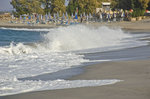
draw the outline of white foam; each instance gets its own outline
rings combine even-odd
[[[49,29],[49,33],[43,35],[44,40],[42,41],[44,42],[30,44],[28,45],[21,43],[16,44],[12,42],[10,46],[0,47],[0,91],[1,95],[5,95],[24,92],[40,90],[58,89],[65,88],[71,88],[89,86],[98,86],[102,84],[102,85],[107,83],[108,84],[106,80],[103,84],[101,80],[91,81],[66,81],[62,80],[50,81],[18,81],[17,78],[31,77],[34,76],[41,75],[47,73],[51,73],[70,68],[81,65],[82,63],[91,61],[84,59],[84,56],[78,54],[75,52],[80,50],[84,52],[86,50],[88,53],[90,49],[91,50],[95,51],[93,52],[100,51],[105,51],[109,49],[112,50],[113,48],[118,49],[128,47],[139,46],[147,44],[147,43],[138,41],[132,35],[124,33],[121,29],[110,29],[107,27],[98,27],[100,28],[89,27],[81,25],[76,25],[78,26],[61,27],[56,29]],[[115,82],[116,80],[111,81],[107,80],[111,84]],[[103,49],[104,50],[99,50],[99,49]],[[105,61],[106,60],[101,60],[101,61]]]
[[[48,90],[64,89],[69,88],[87,87],[98,86],[113,84],[114,84],[121,81],[122,80],[113,79],[109,79],[111,80],[76,80],[72,81],[62,80],[46,81],[17,81],[19,80],[15,81],[9,81],[6,83],[5,81],[5,86],[1,86],[2,84],[1,82],[0,84],[0,96],[2,96],[16,94],[27,92],[35,91]]]
[[[49,31],[51,29],[45,29],[47,28],[43,29],[45,28],[41,29],[34,29],[22,28],[10,28],[0,27],[0,29],[9,30],[24,31],[40,31],[38,32],[43,31]]]
[[[34,43],[31,45],[24,45],[23,43],[19,43],[17,44],[11,43],[10,46],[4,47],[0,47],[0,54],[23,54],[35,53],[52,52],[62,52],[71,51],[84,50],[88,50],[89,52],[89,49],[95,51],[95,50],[102,51],[110,50],[115,49],[127,48],[131,47],[142,46],[148,44],[147,42],[137,41],[136,36],[131,36],[133,35],[125,33],[120,29],[111,29],[107,27],[98,27],[100,28],[89,27],[82,25],[75,25],[77,26],[61,27],[54,29],[49,29],[49,33],[43,35],[43,42],[39,43]]]
[[[74,66],[78,66],[82,64],[83,62],[87,62],[89,61],[82,58],[85,56],[81,55],[77,55],[72,53],[45,53],[41,54],[43,53],[39,54],[30,54],[18,55],[12,56],[14,55],[9,56],[1,55],[0,58],[0,76],[1,78],[10,77],[16,76],[17,78],[20,77],[20,78],[25,77],[29,77],[38,75],[48,73],[58,72],[57,71],[70,68]]]
[[[98,48],[112,46],[116,46],[121,45],[121,40],[125,39],[126,38],[131,38],[131,36],[127,34],[126,34],[120,29],[115,29],[117,30],[110,29],[107,27],[102,27],[96,28],[92,27],[88,27],[81,25],[77,25],[79,26],[72,26],[63,28],[59,28],[55,30],[50,30],[48,34],[44,35],[44,37],[47,41],[47,43],[46,43],[49,48],[54,51],[65,51],[80,50],[94,48]]]

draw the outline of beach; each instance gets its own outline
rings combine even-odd
[[[150,60],[138,60],[136,61],[129,61],[111,62],[107,62],[90,66],[89,66],[85,68],[85,72],[82,74],[71,78],[70,80],[74,80],[85,79],[89,80],[96,79],[114,79],[114,78],[122,80],[124,80],[120,82],[112,85],[101,86],[99,87],[91,87],[79,88],[67,89],[57,90],[47,91],[35,92],[27,93],[16,95],[1,97],[0,99],[92,99],[90,98],[97,99],[149,99],[150,97],[150,85],[149,87],[150,79]]]
[[[115,28],[113,27],[119,27],[126,30],[130,30],[131,32],[131,30],[136,31],[134,30],[143,31],[149,31],[150,29],[150,19],[148,16],[148,18],[138,21],[122,21],[118,22],[120,21],[116,22],[96,22],[80,23],[81,24],[85,24],[94,26],[93,25],[96,27],[99,26],[103,26],[103,25],[111,27]],[[8,21],[5,21],[1,20],[0,25],[0,27],[11,28],[27,28],[31,29],[46,28],[52,28],[59,27],[59,26],[53,23],[49,24],[39,24],[31,25],[25,24],[15,23],[17,24],[13,23],[9,23]]]
[[[150,55],[148,58],[146,55],[146,59],[138,59],[118,61],[113,61],[98,63],[96,64],[83,67],[84,72],[78,75],[72,77],[66,80],[96,80],[113,79],[117,79],[122,81],[111,85],[98,86],[94,87],[70,88],[68,89],[60,89],[56,90],[44,91],[30,92],[13,95],[4,96],[0,97],[0,99],[93,99],[143,99],[149,99],[150,97],[150,85],[149,87],[150,79],[150,59],[149,61]],[[150,19],[145,19],[145,20],[133,22],[125,22],[107,23],[101,24],[103,23],[90,23],[86,25],[91,25],[96,27],[103,26],[107,26],[112,28],[116,28],[119,27],[126,31],[135,32],[150,32]],[[44,25],[34,26],[33,27],[21,25],[14,25],[10,26],[9,24],[7,25],[2,24],[0,27],[19,28],[50,28],[51,26]],[[53,25],[52,25],[52,27],[57,27]]]

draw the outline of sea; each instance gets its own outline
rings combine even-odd
[[[114,79],[87,80],[67,80],[71,77],[83,73],[84,71],[83,67],[94,64],[111,61],[143,60],[150,58],[150,45],[149,47],[150,39],[150,32],[139,32],[135,31],[123,30],[119,27],[115,28],[110,28],[106,26],[101,26],[97,27],[85,25],[73,25],[71,26],[61,27],[45,29],[38,29],[16,28],[5,28],[1,27],[0,30],[0,96],[12,95],[22,93],[34,91],[52,90],[70,88],[84,87],[95,86],[99,86],[113,84],[122,81],[122,80],[114,78]]]

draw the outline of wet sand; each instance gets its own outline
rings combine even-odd
[[[71,78],[70,80],[77,80],[81,79],[88,80],[92,80],[111,79],[117,79],[124,80],[123,82],[115,83],[117,84],[103,86],[97,87],[91,87],[79,88],[67,89],[57,90],[47,91],[35,92],[25,93],[17,95],[8,96],[4,97],[0,97],[0,99],[150,99],[150,60],[139,60],[135,61],[131,61],[111,62],[107,62],[90,66],[85,67],[85,72],[82,74]]]
[[[85,72],[82,74],[71,78],[70,80],[95,80],[112,79],[116,79],[125,80],[122,82],[116,83],[116,84],[97,87],[73,88],[71,89],[54,90],[48,91],[32,92],[15,95],[3,97],[0,97],[0,99],[93,99],[142,99],[150,99],[150,60],[138,60],[136,61],[131,61],[111,62],[107,62],[90,66],[85,67]],[[150,19],[134,22],[125,22],[107,23],[103,24],[97,23],[93,23],[91,24],[97,26],[104,25],[112,27],[120,27],[127,30],[141,31],[150,32]],[[0,27],[1,27],[5,25],[0,25]]]

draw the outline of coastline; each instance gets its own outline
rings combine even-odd
[[[18,24],[4,23],[0,23],[0,27],[3,28],[23,28],[32,29],[36,29],[49,28],[53,28],[58,27],[54,24],[47,25],[41,24],[34,25],[30,26],[32,25],[22,24]]]
[[[137,31],[150,31],[150,26],[149,28],[150,24],[150,18],[147,18],[139,21],[135,21],[131,22],[133,21],[129,21],[113,22],[101,22],[103,23],[97,22],[81,23],[82,24],[96,26],[94,27],[103,26],[107,26],[112,28],[116,28],[118,27],[124,30],[128,30],[132,31],[136,30]],[[43,29],[47,28],[45,29],[50,28],[54,28],[59,27],[64,25],[57,25],[53,23],[49,24],[37,24],[33,25],[23,24],[15,24],[15,23],[13,24],[5,21],[1,21],[0,24],[1,29],[2,27],[5,28],[20,28],[35,29],[42,29],[43,27]]]
[[[98,99],[102,98],[103,99],[149,99],[150,97],[150,85],[149,87],[150,79],[150,60],[136,60],[134,61],[128,61],[110,62],[106,62],[89,66],[84,66],[85,71],[81,74],[73,77],[68,80],[94,80],[113,79],[117,79],[124,80],[123,82],[115,83],[117,84],[103,86],[95,87],[71,88],[71,89],[52,90],[48,91],[32,92],[19,94],[15,95],[0,97],[0,99],[51,99],[92,99],[90,98]],[[150,19],[144,21],[130,22],[126,22],[106,23],[105,24],[99,23],[88,23],[95,26],[96,27],[104,25],[104,26],[108,26],[113,28],[117,27],[121,27],[124,30],[131,31],[135,31],[150,32]],[[57,27],[56,25],[52,25],[48,26],[47,25],[32,26],[28,26],[21,25],[15,26],[14,27],[12,23],[12,27],[8,26],[7,28],[28,28],[32,29],[41,28],[52,28]]]
[[[34,92],[24,93],[16,95],[1,97],[0,98],[1,99],[47,99],[92,99],[90,98],[99,99],[99,98],[106,99],[149,99],[150,97],[150,93],[149,95],[150,89],[150,85],[149,87],[150,79],[150,69],[149,64],[150,66],[150,60],[137,60],[135,61],[130,61],[110,62],[106,62],[90,66],[85,67],[85,71],[84,73],[77,76],[71,78],[70,80],[80,80],[84,79],[89,80],[95,80],[112,79],[116,79],[125,80],[123,81],[112,85],[108,85],[96,87],[90,87],[76,88],[68,89],[54,90],[46,91]]]

